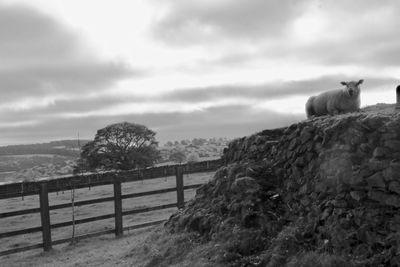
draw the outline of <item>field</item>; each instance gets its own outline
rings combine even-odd
[[[173,187],[175,186],[175,176],[168,177],[121,184],[123,194],[154,190],[159,189]],[[176,203],[176,192],[162,194],[123,200],[123,209],[127,210],[136,208],[154,206],[162,204]],[[26,215],[1,219],[0,228],[0,232],[6,232],[40,225],[40,214],[29,214]],[[167,219],[177,208],[173,208],[132,215],[124,216],[124,226],[128,226],[161,219]],[[35,208],[39,206],[39,201],[38,196],[29,196],[29,197],[0,200],[1,211],[5,212],[30,208]],[[4,250],[39,243],[41,242],[41,232],[24,235],[2,239],[0,243],[0,250]],[[102,203],[79,207],[75,207],[75,219],[85,218],[104,214],[113,213],[114,206],[113,202]],[[102,186],[75,190],[75,201],[104,197],[113,195],[112,185]],[[114,228],[114,221],[111,219],[76,225],[75,234],[77,235],[95,231],[110,229]],[[184,184],[187,185],[200,183],[204,183],[213,177],[213,171],[212,172],[184,175]],[[70,221],[72,217],[72,208],[56,210],[50,211],[51,223]],[[65,203],[71,201],[71,191],[54,193],[49,194],[50,205]],[[52,237],[53,241],[63,238],[71,237],[72,231],[72,227],[64,227],[52,230]],[[35,251],[16,254],[2,258],[12,261],[33,253],[40,253],[40,249]],[[185,193],[185,200],[192,198],[196,190],[187,190]],[[86,241],[80,241],[83,242],[90,243],[91,238]],[[94,240],[102,240],[101,237]],[[111,237],[103,237],[106,239]]]
[[[26,154],[22,155],[0,155],[0,183],[3,182],[27,180],[32,180],[36,178],[66,175],[72,174],[73,166],[75,163],[76,157],[59,155],[45,154]]]
[[[69,244],[59,245],[49,252],[44,252],[34,251],[21,254],[17,254],[0,258],[0,266],[9,267],[37,266],[44,267],[70,267],[87,266],[104,267],[117,266],[132,267],[145,266],[147,260],[143,258],[143,253],[137,253],[137,256],[132,254],[132,250],[136,250],[141,247],[145,240],[149,237],[149,233],[155,228],[151,228],[139,229],[124,235],[122,238],[116,239],[114,235],[110,234],[83,240],[73,244]]]
[[[28,181],[43,177],[54,177],[66,175],[72,175],[74,167],[79,156],[79,151],[78,140],[60,140],[46,143],[4,146],[0,147],[0,182],[21,181]],[[168,145],[160,146],[159,149],[161,158],[154,166],[173,165],[178,163],[170,159],[171,154],[177,151],[185,153],[186,159],[182,162],[186,162],[189,155],[196,155],[196,161],[205,161],[217,159],[221,157],[223,149],[227,147],[228,140],[223,138],[199,139],[194,138],[192,141],[188,140],[174,144],[170,141]],[[88,142],[88,140],[80,140],[81,146]]]

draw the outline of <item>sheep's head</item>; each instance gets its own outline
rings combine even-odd
[[[358,97],[360,93],[360,87],[359,87],[363,82],[363,80],[358,80],[360,81],[341,82],[342,85],[346,86],[345,90],[347,94],[351,97]]]

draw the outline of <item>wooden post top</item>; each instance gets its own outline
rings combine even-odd
[[[396,89],[396,99],[397,97],[396,105],[396,109],[400,109],[400,85],[398,85]]]

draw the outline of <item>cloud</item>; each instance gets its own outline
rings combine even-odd
[[[242,66],[254,61],[267,63],[273,61],[287,62],[297,64],[329,66],[357,66],[366,68],[397,67],[400,63],[400,55],[397,50],[400,45],[400,36],[398,32],[400,25],[400,19],[397,12],[400,8],[400,2],[395,0],[382,1],[376,0],[361,0],[349,1],[343,0],[275,1],[251,0],[227,1],[208,1],[204,4],[196,1],[169,1],[164,16],[154,23],[153,30],[153,35],[170,45],[193,46],[201,46],[207,51],[197,62],[190,64],[206,69],[212,67],[224,66],[228,68]]]
[[[140,76],[144,73],[122,63],[98,58],[85,43],[83,37],[70,30],[55,19],[36,10],[21,6],[0,4],[0,127],[3,142],[23,142],[76,137],[78,131],[84,138],[92,138],[96,130],[108,124],[126,120],[144,124],[158,131],[160,140],[187,138],[191,136],[236,136],[250,134],[261,129],[277,127],[302,119],[303,115],[283,114],[265,109],[272,106],[271,102],[285,103],[283,109],[288,110],[286,103],[290,100],[303,109],[303,98],[319,92],[340,87],[339,81],[363,79],[362,92],[377,92],[383,88],[392,88],[399,82],[383,71],[386,66],[399,67],[400,55],[397,50],[400,44],[400,37],[397,33],[400,23],[396,12],[400,6],[396,1],[359,0],[351,1],[313,0],[308,1],[286,0],[279,1],[257,0],[212,0],[198,1],[190,0],[162,1],[152,0],[156,7],[164,7],[164,13],[155,21],[151,30],[156,43],[148,43],[158,47],[153,57],[162,67],[146,81],[133,82],[129,85],[118,84],[120,91],[129,91],[129,96],[118,95],[110,89],[123,79]],[[158,95],[133,95],[139,88],[157,91]],[[177,83],[191,85],[173,90]],[[315,77],[310,79],[295,80],[303,77]],[[166,59],[173,58],[165,67]],[[142,52],[139,48],[133,53],[138,54]]]
[[[249,1],[243,0],[206,1],[184,0],[177,1],[162,1],[163,3],[167,2],[167,11],[165,15],[154,24],[153,30],[156,37],[170,43],[181,44],[191,44],[201,42],[212,42],[226,38],[233,39],[256,40],[274,37],[283,33],[294,18],[298,16],[303,12],[305,5],[303,1],[289,0],[276,1],[256,0]],[[157,5],[162,3],[156,1]]]
[[[117,122],[126,121],[143,124],[157,132],[157,139],[163,142],[170,140],[178,140],[193,137],[212,137],[225,136],[231,138],[245,136],[264,129],[284,126],[299,120],[303,119],[303,115],[291,115],[283,114],[268,110],[255,110],[250,107],[242,105],[228,105],[230,106],[217,107],[186,113],[177,112],[167,113],[157,113],[135,114],[112,116],[95,116],[84,118],[75,118],[59,120],[55,118],[46,120],[42,120],[38,125],[24,124],[2,128],[2,142],[6,143],[18,143],[41,142],[58,139],[69,139],[77,137],[78,131],[81,138],[93,139],[96,130],[104,127],[109,124]]]
[[[321,34],[315,41],[303,46],[294,47],[287,51],[283,49],[282,53],[290,52],[293,56],[297,53],[303,54],[303,58],[308,58],[313,61],[319,62],[323,64],[338,65],[356,65],[368,67],[396,66],[400,64],[400,57],[396,51],[400,44],[400,37],[397,32],[400,26],[400,19],[397,11],[400,7],[400,2],[392,0],[387,1],[369,0],[365,1],[359,0],[355,1],[321,1],[315,12],[324,18],[324,25],[321,29]]]
[[[50,67],[37,65],[29,68],[20,68],[16,69],[0,70],[0,92],[2,96],[1,102],[12,100],[18,100],[22,98],[37,97],[42,97],[48,95],[67,95],[92,91],[101,91],[113,85],[115,82],[132,74],[132,72],[127,68],[118,64],[104,63],[88,62],[84,64],[62,64]]]
[[[193,102],[216,101],[222,99],[249,99],[262,101],[282,98],[297,95],[306,96],[332,89],[341,88],[340,82],[361,79],[365,79],[362,89],[363,92],[371,91],[380,89],[385,86],[393,86],[398,80],[388,77],[351,77],[344,75],[332,75],[330,76],[324,76],[308,80],[274,82],[256,85],[226,85],[192,88],[178,89],[167,94],[161,96],[165,101],[180,102]]]
[[[40,60],[46,63],[50,63],[60,59],[65,59],[72,56],[73,58],[79,47],[76,45],[76,36],[67,30],[53,19],[33,9],[18,5],[5,5],[0,3],[0,58],[2,58],[2,63],[13,66],[20,65],[24,65],[31,63],[35,63]]]
[[[15,122],[20,121],[30,125],[40,123],[40,121],[59,120],[81,118],[84,122],[89,118],[106,117],[118,120],[118,116],[138,116],[143,113],[147,113],[150,118],[166,116],[167,121],[169,114],[182,113],[183,117],[196,111],[222,108],[236,104],[251,106],[262,105],[266,102],[291,98],[295,96],[306,97],[323,91],[342,87],[339,82],[361,79],[366,80],[362,86],[362,94],[369,92],[378,92],[384,89],[392,89],[398,80],[392,78],[364,77],[349,77],[344,75],[320,76],[314,79],[271,83],[251,85],[247,84],[228,84],[215,86],[191,88],[180,88],[169,92],[161,93],[157,96],[114,96],[107,94],[100,94],[96,96],[81,96],[63,99],[43,101],[35,107],[26,108],[22,105],[18,108],[4,108],[0,114],[0,120],[4,125],[8,125],[12,128],[19,128]],[[204,125],[208,125],[214,120],[211,112],[208,121],[204,121]],[[85,122],[88,128],[91,123]],[[162,118],[157,123],[163,123]],[[227,119],[220,117],[221,121]],[[300,104],[301,110],[304,104]],[[176,114],[175,119],[180,118]]]
[[[85,92],[105,90],[121,79],[129,77],[138,73],[122,63],[111,62],[97,58],[85,45],[79,36],[73,33],[54,19],[33,9],[18,5],[6,5],[0,3],[0,92],[2,96],[0,104],[31,98],[39,98],[47,96],[63,96],[73,94],[80,94]]]

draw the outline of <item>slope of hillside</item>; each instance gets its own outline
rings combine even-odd
[[[60,140],[46,143],[4,146],[0,147],[0,182],[16,181],[23,180],[33,180],[40,177],[58,176],[72,174],[73,168],[75,161],[79,156],[79,144],[83,145],[89,141],[87,140],[82,140],[78,143],[78,140]]]
[[[79,156],[79,144],[82,146],[90,140],[60,140],[58,141],[54,141],[46,143],[29,144],[19,145],[14,145],[4,146],[0,147],[0,156],[21,155],[47,155],[52,154],[50,155],[68,156],[75,157]]]
[[[392,104],[367,108],[357,113],[322,117],[300,122],[283,129],[263,132],[232,142],[224,155],[226,163],[215,175],[214,179],[197,190],[196,197],[182,210],[172,216],[166,225],[164,232],[158,233],[158,237],[153,239],[153,249],[141,251],[149,256],[148,266],[367,266],[400,266],[400,144],[400,112],[395,110]]]

